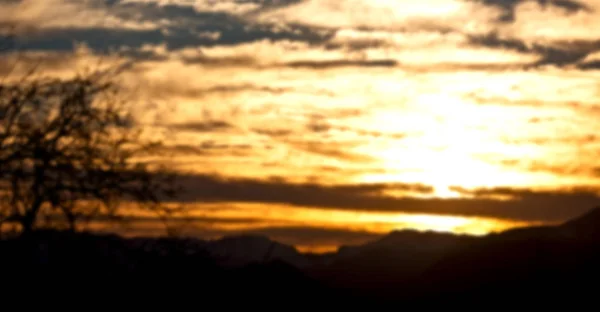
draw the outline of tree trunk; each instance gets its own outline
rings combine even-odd
[[[42,205],[42,201],[38,198],[34,202],[31,207],[23,217],[20,221],[22,228],[22,236],[27,237],[33,233],[38,212]]]
[[[27,221],[23,220],[21,223],[22,230],[21,235],[23,237],[30,237],[33,232],[33,227],[31,223]]]
[[[45,175],[45,171],[48,164],[48,159],[43,150],[36,149],[36,157],[41,157],[41,164],[37,161],[34,168],[34,178],[33,185],[31,186],[33,201],[29,210],[27,210],[21,221],[22,229],[22,235],[26,236],[30,236],[34,229],[36,220],[40,209],[44,201],[44,195],[43,186]]]

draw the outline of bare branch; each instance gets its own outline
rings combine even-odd
[[[118,100],[119,88],[113,75],[122,69],[86,73],[67,80],[45,79],[25,79],[13,84],[0,84],[0,181],[7,198],[0,203],[0,221],[5,219],[19,222],[25,232],[32,231],[40,217],[49,214],[61,214],[70,229],[75,229],[78,221],[88,220],[95,214],[117,215],[121,202],[130,201],[139,203],[142,208],[155,212],[162,218],[170,217],[163,210],[162,202],[171,199],[181,190],[174,182],[175,173],[165,170],[151,170],[147,165],[134,161],[137,157],[153,151],[161,142],[148,142],[141,139],[143,130],[133,123],[127,102]],[[102,209],[81,209],[82,203],[100,202]]]

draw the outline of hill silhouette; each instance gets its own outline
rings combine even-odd
[[[0,240],[0,261],[4,281],[25,282],[41,287],[57,280],[67,280],[73,285],[99,286],[107,281],[113,291],[136,289],[155,294],[181,294],[190,292],[201,294],[208,300],[220,298],[249,298],[247,302],[277,300],[290,300],[299,304],[310,304],[318,301],[351,306],[361,303],[418,305],[422,307],[441,304],[515,304],[523,302],[540,306],[556,303],[593,301],[596,281],[600,278],[600,207],[561,225],[516,229],[481,237],[432,232],[402,231],[393,232],[375,241],[359,246],[342,246],[338,252],[319,256],[300,253],[295,248],[258,236],[233,236],[211,241],[194,239],[136,238],[127,239],[114,235],[46,231],[24,238]]]
[[[505,303],[534,302],[540,305],[561,302],[580,302],[594,298],[595,286],[593,286],[600,276],[598,265],[600,258],[600,208],[595,208],[582,216],[558,226],[527,228],[512,230],[482,238],[469,245],[453,251],[420,275],[420,281],[427,281],[427,285],[419,285],[422,299],[435,297],[439,300],[458,302],[500,302]]]
[[[581,216],[567,222],[562,225],[560,228],[567,232],[581,240],[600,240],[600,207],[589,211]]]

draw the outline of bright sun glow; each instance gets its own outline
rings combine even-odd
[[[201,223],[202,228],[211,230],[217,233],[221,232],[226,233],[240,231],[249,231],[271,227],[280,228],[289,227],[294,228],[313,227],[325,230],[384,235],[393,231],[409,230],[442,232],[459,234],[482,235],[528,225],[528,222],[521,222],[491,218],[458,216],[452,215],[414,214],[395,212],[364,212],[296,207],[270,204],[229,203],[225,206],[218,204],[194,204],[191,208],[189,217],[203,217],[216,220],[209,224]],[[326,252],[334,250],[345,242],[332,238],[324,241],[315,241],[306,245],[298,245],[300,250],[315,252]],[[136,226],[137,231],[156,231],[155,227],[162,225],[154,223],[149,223],[143,226]],[[288,240],[289,236],[277,237],[284,241]],[[250,223],[242,220],[256,220]],[[192,220],[191,227],[195,226]]]
[[[6,51],[1,46],[0,73],[4,82],[18,82],[35,68],[44,78],[61,78],[118,64],[124,96],[144,130],[143,137],[164,142],[165,146],[137,160],[197,176],[184,183],[190,188],[183,205],[191,204],[199,235],[216,235],[245,231],[287,231],[305,239],[316,231],[321,236],[365,237],[405,229],[483,234],[534,223],[565,219],[568,213],[599,199],[591,193],[600,192],[599,49],[600,32],[591,29],[600,21],[600,0],[570,1],[585,3],[586,9],[565,10],[564,1],[368,0],[300,0],[290,1],[238,0],[123,0],[100,6],[94,1],[31,0],[27,1],[0,1],[0,21],[16,32]],[[327,249],[346,242],[332,240],[315,242],[311,247]],[[73,51],[66,50],[65,41],[75,29],[79,35]],[[536,196],[523,196],[517,210],[511,194],[539,192]],[[534,49],[522,49],[496,43],[515,42]],[[92,35],[100,30],[112,40],[99,40]],[[566,190],[585,190],[585,196],[576,196]],[[511,22],[499,23],[509,10]],[[132,41],[132,32],[141,34]]]

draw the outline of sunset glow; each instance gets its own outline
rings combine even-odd
[[[49,76],[64,76],[102,61],[128,63],[122,81],[136,105],[136,116],[152,136],[168,143],[163,154],[148,158],[196,177],[182,202],[193,207],[192,215],[198,218],[189,231],[204,238],[256,231],[311,251],[327,251],[340,245],[367,241],[390,231],[408,229],[482,235],[521,226],[562,221],[600,201],[600,1],[567,1],[365,0],[328,0],[240,1],[233,0],[27,1],[0,1],[0,20],[15,26],[15,48],[1,53],[0,75],[16,80],[35,64]],[[131,230],[145,235],[157,230],[155,224]]]

